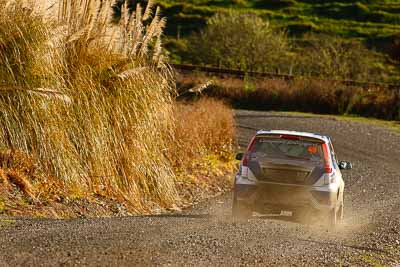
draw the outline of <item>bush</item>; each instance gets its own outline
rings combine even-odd
[[[295,65],[294,73],[299,74],[314,76],[331,79],[369,80],[374,81],[378,81],[382,79],[381,70],[375,66],[378,59],[374,52],[369,50],[362,44],[356,41],[346,41],[340,38],[323,35],[307,35],[305,38],[308,44],[298,52]]]
[[[234,143],[235,131],[235,125],[233,117],[233,111],[226,105],[221,102],[214,99],[202,98],[192,102],[180,103],[175,107],[176,126],[175,133],[177,145],[175,145],[175,152],[172,158],[174,165],[180,168],[185,167],[191,167],[187,163],[187,159],[203,157],[210,154],[217,155],[221,158],[227,160],[230,158],[233,149],[232,144]],[[184,149],[176,150],[176,147],[187,147]]]
[[[218,13],[208,21],[207,28],[197,34],[194,34],[189,40],[189,49],[194,63],[217,66],[227,68],[239,69],[251,71],[274,71],[273,67],[283,60],[288,50],[288,41],[284,32],[273,28],[269,23],[263,20],[256,15],[251,13],[237,13],[232,11],[227,13]]]

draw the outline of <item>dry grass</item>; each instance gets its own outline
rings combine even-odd
[[[133,14],[124,6],[121,18],[116,24],[112,24],[111,2],[90,0],[70,1],[60,1],[58,21],[48,21],[33,9],[27,8],[19,1],[0,0],[0,79],[4,84],[0,93],[0,125],[0,151],[5,151],[0,158],[3,181],[14,184],[24,193],[41,201],[58,201],[64,203],[67,199],[88,200],[99,197],[122,203],[132,212],[150,212],[154,209],[172,207],[181,201],[176,188],[176,159],[183,155],[190,156],[179,163],[181,167],[189,162],[202,161],[205,153],[215,153],[222,157],[230,151],[226,138],[221,141],[223,145],[211,137],[196,135],[200,140],[194,147],[191,143],[194,139],[183,139],[178,135],[190,126],[197,135],[198,125],[184,123],[173,99],[174,91],[173,82],[169,70],[163,61],[160,39],[165,22],[159,15],[158,8],[153,14],[152,1],[143,9],[139,4]],[[213,127],[232,127],[231,123],[222,123],[207,119],[209,130]],[[227,108],[213,102],[214,106],[221,114],[228,114]],[[193,119],[202,120],[208,116],[204,113],[194,113]],[[232,120],[227,115],[221,120]],[[194,152],[193,147],[203,152]],[[191,113],[195,110],[186,107]]]
[[[173,152],[170,158],[174,166],[179,168],[186,167],[190,167],[190,161],[187,159],[201,158],[211,154],[216,155],[220,158],[227,161],[232,158],[233,145],[235,134],[235,128],[233,116],[233,112],[223,103],[213,99],[204,98],[192,103],[180,103],[176,105],[175,112],[176,123],[175,134],[175,143],[172,143],[173,147]],[[184,149],[175,149],[185,147],[189,144],[191,145]]]
[[[27,177],[22,173],[17,171],[11,170],[10,170],[6,172],[2,171],[2,176],[6,178],[9,182],[10,183],[14,185],[20,190],[27,196],[31,198],[34,198],[34,193],[33,188]]]
[[[0,169],[0,183],[2,186],[3,187],[8,189],[9,188],[9,184],[7,175],[3,169]]]
[[[246,77],[245,79],[233,78],[214,78],[212,84],[208,89],[204,91],[204,94],[218,98],[223,99],[239,108],[266,110],[294,111],[309,112],[324,114],[347,114],[378,118],[388,120],[400,120],[400,95],[398,91],[379,87],[364,89],[365,88],[346,86],[339,83],[328,81],[308,79],[298,79],[291,81],[287,81],[275,79],[254,79]],[[209,77],[198,75],[181,75],[178,80],[179,91],[184,91],[190,88],[209,82]]]
[[[18,151],[8,150],[0,152],[0,182],[6,189],[10,190],[14,187],[21,191],[27,197],[30,199],[35,199],[35,190],[30,181],[31,180],[35,180],[36,174],[36,167],[32,159],[28,157],[24,154]]]

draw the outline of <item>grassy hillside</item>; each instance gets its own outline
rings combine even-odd
[[[181,1],[173,0],[157,0],[162,4],[164,13],[168,19],[167,33],[169,40],[166,45],[174,62],[207,65],[218,67],[294,74],[302,77],[289,82],[272,79],[230,78],[220,79],[199,74],[182,75],[177,86],[182,90],[209,84],[207,93],[226,100],[236,107],[253,109],[298,110],[320,113],[353,114],[396,120],[400,118],[400,97],[397,91],[377,87],[366,90],[360,87],[345,86],[320,79],[352,80],[399,83],[400,71],[400,1],[388,1],[366,0],[362,1],[340,0],[335,1],[317,0],[223,0],[218,1],[194,0]],[[286,33],[283,42],[272,42],[282,31]]]
[[[254,1],[244,0],[216,0],[212,1],[202,0],[188,0],[184,1],[174,0],[159,0],[158,2],[164,7],[164,11],[169,21],[169,25],[166,32],[171,35],[176,35],[179,30],[182,34],[186,34],[193,30],[198,29],[205,25],[207,18],[217,11],[223,11],[231,8],[244,11],[250,11],[255,12],[274,23],[287,28],[290,34],[296,35],[310,31],[314,31],[339,35],[348,38],[355,38],[365,40],[372,45],[379,46],[382,42],[386,43],[390,42],[393,35],[400,33],[400,1],[395,1],[375,0],[353,1],[293,0],[258,0]]]
[[[168,21],[166,33],[172,40],[172,45],[167,44],[173,61],[177,63],[188,61],[184,53],[184,43],[175,41],[175,39],[185,38],[195,31],[199,31],[205,27],[208,19],[217,12],[225,12],[232,10],[255,13],[264,19],[270,21],[273,26],[285,30],[293,44],[302,44],[304,33],[310,33],[325,34],[342,38],[346,40],[355,40],[360,41],[367,47],[378,52],[380,58],[379,63],[383,71],[390,76],[390,81],[396,81],[399,73],[398,62],[400,58],[400,1],[378,0],[351,1],[343,0],[334,1],[312,0],[257,0],[253,1],[247,0],[189,0],[185,1],[173,0],[158,0]]]

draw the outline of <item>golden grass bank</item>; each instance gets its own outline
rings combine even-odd
[[[57,18],[51,18],[19,1],[0,0],[0,78],[2,83],[0,93],[0,123],[2,127],[0,134],[1,167],[0,195],[5,207],[1,212],[7,214],[29,214],[38,216],[65,217],[82,215],[93,216],[116,214],[148,213],[190,203],[190,198],[181,194],[191,186],[181,186],[188,173],[196,173],[196,168],[207,165],[211,172],[221,169],[227,174],[234,138],[233,117],[229,108],[215,101],[203,101],[189,105],[177,105],[174,99],[175,91],[173,78],[161,49],[161,37],[165,22],[151,0],[146,7],[138,5],[134,11],[123,5],[121,18],[116,22],[112,16],[112,1],[59,1]],[[197,184],[211,195],[213,184],[218,182],[216,177]],[[213,116],[199,110],[215,110]],[[213,131],[215,135],[206,134],[205,129]],[[195,179],[185,184],[191,184]]]

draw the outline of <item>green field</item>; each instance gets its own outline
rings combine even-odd
[[[216,11],[225,11],[230,9],[255,12],[279,26],[286,27],[290,34],[296,35],[311,31],[327,33],[338,35],[348,38],[356,38],[365,40],[371,44],[377,46],[383,42],[388,42],[396,34],[400,33],[400,1],[371,0],[355,1],[293,0],[257,0],[253,1],[241,0],[188,0],[184,1],[174,0],[159,0],[158,3],[163,7],[164,13],[168,19],[167,34],[175,36],[179,33],[185,35],[204,26],[208,17],[212,16]]]
[[[400,1],[390,0],[368,0],[354,1],[342,0],[336,1],[314,0],[189,0],[182,1],[178,0],[158,0],[157,3],[162,6],[163,14],[168,19],[166,34],[171,41],[177,38],[184,38],[194,31],[199,31],[206,25],[207,19],[217,12],[225,12],[231,9],[243,12],[252,12],[269,21],[275,26],[286,30],[293,41],[301,41],[304,33],[312,32],[338,36],[346,39],[362,41],[368,48],[378,51],[386,58],[387,69],[397,74],[397,63],[392,59],[399,56],[400,45],[395,45],[396,40],[400,41]],[[171,50],[173,62],[178,63],[185,60],[185,56],[180,55],[179,47],[173,45]]]

